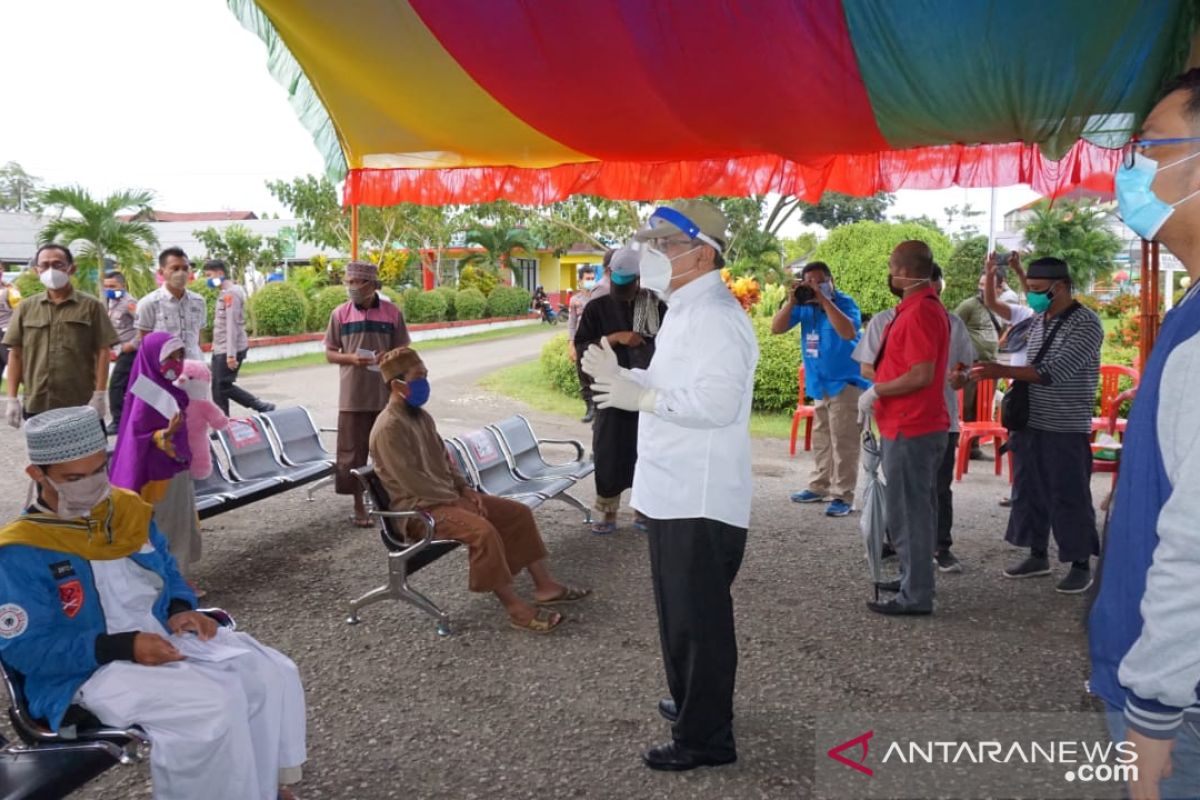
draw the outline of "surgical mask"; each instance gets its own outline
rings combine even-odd
[[[410,406],[417,407],[421,407],[426,404],[430,396],[431,391],[429,382],[427,378],[419,378],[407,382],[408,394],[406,401]]]
[[[208,286],[212,288],[220,288],[224,281],[220,278],[214,277],[210,277],[207,281]]]
[[[1128,167],[1122,165],[1115,174],[1115,188],[1122,221],[1143,239],[1153,240],[1163,225],[1179,205],[1197,196],[1200,191],[1194,192],[1174,203],[1166,203],[1153,192],[1151,185],[1157,173],[1200,156],[1197,152],[1162,167],[1154,160],[1135,152],[1133,165]]]
[[[1027,292],[1026,295],[1030,308],[1037,313],[1045,313],[1050,307],[1054,298],[1054,293],[1050,290],[1043,292]]]
[[[111,487],[106,469],[79,480],[59,484],[46,477],[46,480],[58,495],[57,516],[63,519],[70,519],[89,516],[93,509],[102,502],[110,497]]]
[[[827,282],[822,282],[818,287],[819,291],[826,299],[833,299],[833,288],[831,283]]]
[[[106,289],[105,294],[106,298],[110,300],[116,300],[121,298],[124,294],[123,290],[115,289]]]
[[[65,271],[51,268],[42,271],[39,277],[41,282],[47,289],[58,290],[63,288],[69,283],[69,273]]]
[[[187,271],[174,271],[166,278],[166,283],[170,289],[183,289],[187,284],[189,279],[189,275]]]
[[[585,280],[582,285],[583,289],[588,291],[592,290],[595,286],[595,280]]]
[[[181,360],[176,359],[173,359],[162,362],[162,373],[165,378],[170,381],[176,380],[182,372],[183,365]]]
[[[698,245],[673,258],[669,258],[665,253],[645,243],[641,248],[639,259],[639,270],[641,287],[664,297],[669,293],[671,280],[674,276],[673,261],[683,257],[699,249]]]
[[[347,286],[347,292],[348,298],[354,303],[358,305],[364,304],[371,297],[371,290],[365,287],[351,287]]]

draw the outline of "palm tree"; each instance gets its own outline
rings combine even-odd
[[[481,247],[485,252],[481,254],[471,254],[463,262],[479,262],[494,268],[508,267],[512,270],[515,278],[516,273],[511,264],[511,256],[517,249],[532,254],[537,250],[537,244],[528,231],[522,228],[506,228],[499,226],[481,226],[465,232],[465,244]]]
[[[52,188],[43,194],[41,200],[46,207],[59,207],[59,216],[44,227],[38,235],[39,244],[56,243],[77,247],[76,259],[89,267],[96,265],[96,276],[108,256],[132,266],[142,261],[138,256],[144,250],[157,248],[158,240],[153,228],[145,221],[124,221],[117,215],[131,209],[140,212],[148,210],[153,197],[151,192],[139,190],[121,190],[101,200],[94,199],[82,186]],[[90,270],[76,278],[79,288],[95,292],[99,280]],[[69,210],[73,216],[63,216]]]

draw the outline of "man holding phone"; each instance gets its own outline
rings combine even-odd
[[[808,489],[791,494],[791,501],[799,503],[815,503],[827,500],[826,516],[837,517],[849,515],[852,506],[859,459],[859,427],[857,421],[857,404],[861,393],[870,386],[852,356],[860,336],[861,316],[857,303],[848,295],[836,289],[830,268],[824,262],[814,261],[804,266],[785,303],[772,320],[771,334],[783,334],[799,324],[801,328],[801,344],[805,375],[805,394],[813,399],[816,410],[813,419],[814,465]]]

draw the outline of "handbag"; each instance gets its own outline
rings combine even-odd
[[[1030,411],[1029,382],[1014,379],[1001,400],[1001,422],[1008,431],[1024,431],[1028,426]],[[1029,364],[1032,368],[1037,366],[1065,321],[1081,305],[1076,301],[1061,314],[1054,326],[1043,341],[1037,353]]]

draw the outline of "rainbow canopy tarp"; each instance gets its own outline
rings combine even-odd
[[[777,192],[815,201],[827,189],[861,196],[898,189],[1029,184],[1042,194],[1057,195],[1076,187],[1109,189],[1119,146],[1137,129],[1165,78],[1183,68],[1196,24],[1198,0],[353,0],[227,0],[234,13],[268,48],[270,66],[324,155],[330,177],[344,181],[348,204],[517,202],[543,204],[581,193],[626,199]]]

